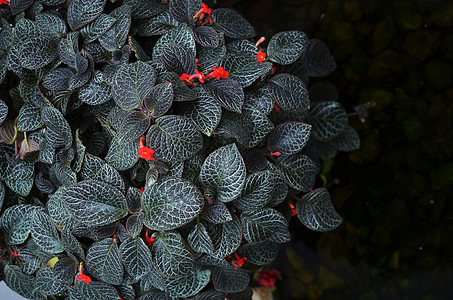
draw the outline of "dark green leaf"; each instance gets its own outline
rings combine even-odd
[[[265,265],[270,263],[276,259],[279,251],[280,247],[278,243],[267,241],[254,244],[247,244],[243,245],[238,249],[238,253],[240,257],[247,257],[247,262],[258,265]]]
[[[88,249],[86,260],[87,267],[90,273],[95,277],[105,282],[115,285],[121,284],[123,280],[123,276],[124,272],[121,260],[120,252],[116,243],[113,238],[106,238],[106,239],[93,243]]]
[[[1,99],[0,101],[0,123],[1,125],[6,118],[8,113],[8,107],[5,102],[4,103]]]
[[[78,53],[78,44],[79,32],[70,32],[66,37],[66,39],[62,39],[59,44],[58,47],[58,53],[61,60],[69,66],[75,68],[76,64],[76,57]]]
[[[262,171],[251,174],[247,177],[245,185],[242,191],[240,196],[234,202],[235,206],[242,210],[242,211],[253,210],[264,207],[271,199],[271,193],[273,189],[274,185],[272,174],[268,171]]]
[[[312,191],[303,196],[296,204],[296,208],[298,217],[303,224],[310,229],[315,231],[324,232],[333,230],[339,226],[343,221],[340,215],[336,211],[332,203],[327,189],[323,188],[319,188]]]
[[[137,141],[135,140],[125,143],[118,143],[117,139],[113,139],[106,157],[105,156],[105,160],[117,170],[122,171],[126,170],[132,167],[138,161],[139,157],[137,153],[139,146]]]
[[[28,299],[44,300],[47,298],[38,292],[34,289],[35,283],[34,277],[23,274],[18,266],[8,264],[5,266],[3,271],[5,275],[5,283],[14,291],[20,295]],[[14,0],[10,1],[13,2]]]
[[[76,284],[73,288],[72,285],[69,289],[70,299],[82,300],[88,300],[119,299],[120,297],[118,293],[115,288],[111,285],[107,283],[100,281],[93,281],[88,284],[84,283],[86,282],[76,280]],[[76,294],[78,296],[72,296]]]
[[[117,8],[110,13],[110,16],[115,18],[117,20],[115,24],[111,27],[101,36],[98,39],[101,45],[106,49],[110,51],[114,51],[122,48],[126,41],[130,26],[131,22],[131,11],[130,7],[126,5],[122,5]]]
[[[70,228],[73,226],[74,222],[61,197],[62,194],[65,188],[59,188],[55,193],[50,196],[46,204],[46,207],[52,221],[59,230],[62,230],[66,228]]]
[[[267,89],[267,85],[256,90],[253,90],[247,93],[245,93],[245,103],[248,103],[252,105],[265,115],[269,115],[271,112],[274,106],[274,102],[271,97]]]
[[[288,229],[288,224],[285,217],[281,213],[274,209],[270,208],[263,208],[257,210],[249,211],[241,213],[240,218],[242,225],[244,238],[251,243],[256,243],[268,240],[279,243],[289,242],[290,236]]]
[[[174,297],[182,298],[186,298],[194,295],[200,292],[209,283],[211,276],[211,270],[205,270],[203,271],[196,271],[187,275],[182,277],[170,278],[166,279],[165,284],[166,288],[165,289],[168,293]]]
[[[40,33],[50,37],[57,38],[61,38],[66,35],[67,30],[65,22],[61,17],[55,14],[51,13],[43,13],[37,15],[35,19]]]
[[[54,147],[58,147],[63,146],[67,149],[72,146],[72,136],[71,129],[68,123],[64,117],[61,112],[54,108],[50,107],[46,107],[41,109],[41,117],[43,122],[47,129],[46,134],[46,140],[51,143]]]
[[[336,150],[350,152],[348,151],[356,150],[360,148],[360,138],[356,130],[352,127],[348,125],[347,125],[342,132],[331,141],[331,143],[335,146]]]
[[[193,254],[190,252],[180,234],[174,231],[166,231],[164,232],[156,232],[151,236],[156,239],[151,246],[151,250],[153,265],[160,272],[167,276],[174,277],[188,274],[193,271],[194,267]]]
[[[66,228],[62,231],[61,236],[61,240],[66,252],[75,254],[82,258],[85,258],[85,253],[80,243],[74,236],[68,228]]]
[[[208,136],[210,136],[220,121],[222,111],[219,103],[202,88],[194,88],[193,91],[195,91],[197,95],[197,99],[193,101],[191,106],[185,111],[184,116],[190,119],[201,132]]]
[[[53,269],[57,279],[68,282],[72,282],[72,281],[74,277],[77,272],[78,266],[78,262],[75,260],[69,257],[62,257],[54,264]]]
[[[244,100],[244,92],[242,88],[239,83],[231,79],[222,79],[220,80],[213,80],[210,82],[202,85],[203,89],[211,96],[221,104],[221,106],[231,111],[241,113]]]
[[[308,43],[305,51],[302,57],[306,61],[307,75],[313,77],[320,77],[327,76],[335,70],[337,66],[334,58],[330,52],[327,46],[320,40],[315,39],[311,39]]]
[[[212,255],[217,258],[223,259],[223,258],[228,256],[235,252],[241,244],[242,236],[241,224],[236,216],[232,216],[232,220],[219,225],[209,224],[207,229],[214,243],[215,252]]]
[[[41,293],[47,295],[56,295],[62,292],[67,289],[67,287],[71,284],[71,280],[63,280],[59,277],[60,273],[55,272],[54,268],[44,267],[39,269],[36,275],[34,290],[35,293]]]
[[[45,88],[52,90],[63,90],[68,89],[69,85],[69,81],[72,76],[74,75],[72,71],[70,69],[66,68],[58,68],[49,72],[44,79],[43,84]]]
[[[127,215],[126,201],[124,195],[118,190],[102,182],[94,180],[84,180],[66,189],[63,193],[62,198],[67,208],[75,220],[83,223],[88,226],[96,226],[105,225],[114,222]]]
[[[141,112],[135,112],[130,113],[123,119],[120,127],[118,133],[118,139],[119,143],[123,143],[128,142],[135,140],[143,134],[148,128],[150,124],[150,120],[146,115]]]
[[[173,90],[173,97],[174,95],[173,101],[191,101],[197,98],[197,97],[194,91],[187,86],[182,82],[177,74],[173,72],[169,72],[163,74],[158,77],[157,82],[159,84],[161,84],[167,82],[171,83]]]
[[[306,121],[312,125],[312,132],[316,140],[323,141],[327,141],[335,137],[341,133],[347,125],[348,119],[346,112],[340,103],[335,101],[328,101],[324,102],[319,102],[313,103]]]
[[[290,64],[296,61],[302,54],[304,50],[307,40],[305,33],[298,31],[284,31],[286,32],[281,32],[274,35],[269,42],[267,50],[267,54],[269,59],[274,62],[279,64],[284,65]]]
[[[309,96],[306,88],[303,82],[297,77],[293,75],[287,74],[278,74],[272,78],[269,82],[268,87],[269,92],[271,96],[281,109],[292,111],[301,111],[308,110],[310,106]]]
[[[102,83],[101,84],[91,81],[90,83],[81,87],[79,94],[79,99],[83,102],[90,105],[99,105],[105,103],[111,99],[111,88],[109,85]]]
[[[15,205],[8,208],[4,211],[0,218],[0,230],[3,232],[6,243],[10,245],[16,245],[21,244],[26,241],[29,235],[31,226],[31,219],[35,211],[42,210],[42,208],[37,206],[22,204],[18,205]]]
[[[187,241],[190,246],[195,252],[206,253],[210,253],[214,252],[214,246],[212,241],[207,231],[205,226],[201,223],[197,222],[192,230],[188,236]]]
[[[189,30],[188,29],[186,24],[182,23],[175,28],[161,36],[153,48],[153,52],[152,56],[155,61],[160,61],[163,46],[168,43],[174,43],[183,46],[187,49],[191,51],[194,57],[196,54],[196,47],[195,42]]]
[[[250,281],[249,275],[244,271],[240,269],[228,268],[215,267],[212,273],[213,282],[214,284],[214,288],[219,291],[224,292],[232,293],[239,292],[245,289],[248,285]]]
[[[233,200],[238,196],[239,196],[245,183],[246,175],[246,171],[245,164],[237,147],[235,144],[229,144],[216,150],[209,155],[204,162],[200,174],[200,181],[204,186],[208,186],[215,189],[216,193],[217,199],[223,202],[228,202]]]
[[[141,238],[138,237],[134,238],[130,238],[125,241],[121,244],[119,249],[121,254],[121,258],[126,270],[128,275],[132,277],[134,281],[138,281],[146,274],[151,271],[151,253],[149,249],[145,244]]]
[[[120,191],[124,194],[125,194],[125,184],[123,179],[117,170],[115,169],[111,166],[107,164],[104,164],[98,171],[96,175],[93,179],[105,182],[114,187]]]
[[[129,216],[126,222],[126,227],[127,231],[131,237],[136,237],[141,233],[143,226],[144,213],[142,212],[141,212],[137,215],[133,215]]]
[[[295,154],[300,151],[307,143],[310,136],[311,129],[311,125],[301,122],[286,122],[278,125],[275,129],[271,131],[267,138],[268,148],[270,152],[280,152],[281,155],[284,156]]]
[[[41,118],[41,113],[40,108],[36,107],[29,103],[27,103],[21,107],[18,118],[17,125],[18,130],[23,132],[28,131],[32,131],[44,125]]]
[[[149,95],[156,79],[155,71],[149,64],[138,61],[131,64],[127,64],[120,67],[115,76],[113,84],[113,97],[116,103],[123,109],[128,110],[138,108],[143,102],[146,96]]]
[[[120,285],[115,287],[117,291],[118,291],[121,298],[125,300],[132,300],[136,299],[136,293],[132,285],[126,284],[124,283]]]
[[[150,128],[146,137],[147,146],[155,150],[155,157],[165,162],[172,162],[185,160],[198,152],[202,147],[202,136],[193,124],[193,123],[186,118],[178,115],[167,115],[157,119],[155,124]]]
[[[222,8],[220,9],[215,9],[212,14],[212,19],[215,26],[215,29],[223,33],[227,36],[233,38],[240,38],[244,39],[251,38],[255,33],[253,27],[245,19],[232,9],[226,8]]]
[[[216,48],[219,46],[220,42],[219,34],[216,31],[216,30],[211,27],[206,26],[202,26],[194,29],[193,33],[195,39],[201,46],[211,48]]]
[[[196,217],[201,211],[203,204],[203,198],[197,187],[190,182],[182,179],[168,177],[146,188],[141,198],[142,207],[146,213],[144,223],[147,227],[153,230],[168,230],[175,229],[183,225],[188,223]]]
[[[190,74],[194,74],[195,64],[195,56],[193,52],[181,45],[173,43],[167,43],[162,45],[160,58],[165,68],[168,72],[174,72],[178,74],[186,73]]]
[[[5,184],[13,191],[18,194],[22,196],[27,196],[30,192],[33,185],[33,178],[28,178],[23,180],[15,179],[9,180],[5,180]]]
[[[172,104],[174,95],[173,88],[172,84],[168,83],[165,83],[156,85],[152,88],[150,93],[144,100],[144,105],[149,112],[155,117],[160,117],[168,111]]]
[[[171,15],[168,11],[164,11],[153,17],[146,19],[142,19],[137,22],[137,26],[135,28],[139,36],[146,36],[161,35],[169,31],[177,26],[178,24]]]
[[[32,0],[10,0],[9,3],[11,9],[11,13],[14,15],[16,15],[24,11],[30,6],[32,5],[34,1]]]
[[[80,30],[82,36],[85,42],[86,43],[90,43],[94,41],[102,35],[116,22],[116,18],[113,17],[105,14],[101,14],[93,23],[89,24],[85,27]]]
[[[156,0],[124,0],[124,4],[128,5],[131,9],[131,13],[132,17],[138,19],[151,17],[160,13],[167,9],[166,5],[161,2],[162,1]]]
[[[232,216],[229,210],[226,205],[222,202],[218,201],[214,201],[213,203],[204,207],[201,214],[203,218],[211,223],[216,224],[221,224],[232,220]]]
[[[51,221],[48,214],[40,211],[35,211],[31,221],[32,223],[31,228],[31,235],[36,244],[44,251],[51,253],[61,253],[64,249],[59,239],[57,228]]]
[[[13,38],[13,32],[12,28],[7,21],[3,18],[2,17],[1,21],[0,40],[0,49],[8,49],[10,46],[12,42]],[[16,23],[16,27],[17,25],[19,23]]]
[[[314,186],[316,173],[317,175],[318,168],[314,161],[310,157],[303,155],[292,155],[294,156],[283,157],[279,158],[276,163],[276,167],[280,169],[284,176],[285,180],[289,186],[297,190],[307,192]]]
[[[176,21],[181,23],[185,22],[190,24],[194,22],[194,17],[197,12],[201,9],[201,0],[180,0],[178,1],[170,1],[169,6],[169,11]]]
[[[16,24],[13,33],[13,41],[18,42],[16,43],[21,44],[31,38],[39,35],[38,26],[37,28],[36,22],[33,21],[25,18],[21,18]]]
[[[74,0],[70,1],[67,13],[67,20],[72,30],[74,31],[89,23],[97,18],[102,12],[105,6],[106,0]]]
[[[268,163],[268,168],[270,171],[273,177],[274,181],[274,187],[271,194],[271,200],[269,204],[270,206],[274,206],[279,204],[284,201],[288,193],[288,186],[284,177],[282,173],[279,169],[274,166],[274,164]]]
[[[29,39],[20,45],[19,50],[19,56],[20,64],[25,68],[34,70],[45,66],[51,62],[57,55],[57,46],[54,40],[51,39],[44,36],[38,36]]]

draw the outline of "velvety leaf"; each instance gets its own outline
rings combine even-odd
[[[167,9],[166,5],[160,1],[152,0],[124,0],[124,4],[128,5],[131,9],[132,18],[140,19],[144,18],[148,18],[158,14],[162,12]]]
[[[333,230],[339,226],[343,221],[340,215],[336,211],[331,201],[330,196],[326,188],[320,188],[312,191],[303,196],[300,200],[298,200],[296,205],[297,215],[300,221],[308,228],[315,231],[324,232]]]
[[[93,243],[88,249],[86,260],[86,264],[89,271],[93,276],[105,282],[116,285],[122,283],[124,271],[123,269],[120,252],[116,243],[113,239],[109,238]]]
[[[274,35],[269,42],[267,49],[267,53],[268,57],[271,61],[279,64],[284,65],[290,64],[296,61],[302,54],[304,50],[307,40],[305,33],[298,31],[286,31],[284,32],[280,32]]]
[[[89,226],[96,226],[108,224],[114,222],[127,215],[126,201],[124,195],[118,190],[102,182],[94,180],[85,180],[71,186],[64,191],[62,198],[67,208],[73,217],[75,219]]]
[[[194,295],[200,292],[209,283],[211,276],[211,270],[204,270],[202,271],[196,271],[187,275],[182,277],[170,278],[166,279],[165,284],[166,288],[165,289],[168,293],[174,297],[182,298],[186,298]]]
[[[347,152],[359,149],[360,147],[360,139],[359,135],[355,129],[349,125],[346,125],[346,126],[342,132],[331,141],[331,142],[335,147],[337,150],[341,151],[345,151]]]
[[[112,88],[113,88],[113,97],[116,103],[123,109],[128,110],[138,108],[143,102],[146,96],[149,95],[156,79],[156,74],[154,69],[148,64],[143,62],[138,61],[131,64],[127,64],[120,67],[115,76]]]
[[[66,39],[62,39],[59,44],[58,47],[58,53],[61,60],[69,66],[75,68],[76,64],[76,57],[78,53],[78,44],[79,32],[71,32],[67,34]]]
[[[119,250],[121,254],[121,259],[123,263],[128,274],[135,280],[139,280],[146,274],[151,271],[151,253],[149,249],[140,237],[130,238],[121,244]]]
[[[219,42],[219,47],[215,48],[202,47],[197,53],[198,62],[200,65],[197,69],[204,73],[209,73],[212,71],[212,67],[216,67],[220,66],[220,62],[226,53],[226,47],[224,44],[224,38],[223,34],[219,34],[220,41]],[[225,70],[229,71],[228,69]]]
[[[164,84],[159,84],[155,86],[151,89],[150,94],[146,96],[143,103],[147,110],[151,113],[153,117],[159,117],[165,114],[170,108],[172,104],[174,95],[172,84],[166,83],[162,83]]]
[[[209,224],[207,229],[214,243],[214,249],[213,257],[219,258],[223,259],[223,258],[228,256],[235,252],[241,244],[242,236],[241,224],[236,216],[232,216],[232,220],[222,224],[214,225]]]
[[[46,107],[41,109],[41,118],[43,122],[47,129],[46,134],[46,139],[55,147],[64,146],[67,150],[72,144],[72,136],[71,129],[67,121],[61,113],[61,112],[54,108],[50,107]]]
[[[219,65],[229,72],[229,78],[236,81],[243,87],[249,86],[265,73],[268,68],[273,65],[269,62],[260,62],[256,59],[256,55],[251,55],[241,51],[234,53],[228,52],[226,56],[220,61]]]
[[[275,164],[268,163],[268,168],[272,175],[274,180],[274,187],[271,193],[271,200],[269,203],[270,206],[274,206],[279,204],[284,201],[288,193],[288,186],[286,182],[285,178],[282,173],[278,168],[273,165]]]
[[[312,159],[307,156],[303,155],[292,155],[294,156],[282,157],[277,160],[276,165],[282,172],[285,179],[288,185],[294,189],[301,191],[308,192],[314,185],[315,181],[315,177],[317,173],[318,169],[315,163]]]
[[[108,164],[104,164],[98,171],[96,175],[93,179],[101,181],[106,183],[112,186],[120,191],[124,194],[125,194],[125,184],[123,179],[118,171]]]
[[[31,231],[31,235],[36,244],[44,251],[51,253],[61,253],[64,249],[59,239],[57,228],[51,221],[48,214],[40,211],[35,211],[33,215],[31,220],[32,224],[30,229]]]
[[[79,298],[74,298],[75,299],[80,300],[84,299],[84,300],[119,299],[119,295],[115,288],[111,285],[105,282],[99,281],[93,281],[88,284],[84,283],[86,282],[76,280],[76,284],[73,288],[72,285],[69,289],[70,299],[72,299],[74,294],[78,295]]]
[[[0,41],[0,49],[5,49],[9,48],[12,42],[13,38],[13,32],[12,28],[7,21],[3,18],[2,18],[1,22]],[[19,23],[16,23],[16,27],[17,25]]]
[[[203,204],[203,198],[197,187],[190,182],[182,179],[168,177],[146,188],[141,198],[141,203],[145,213],[144,223],[149,229],[161,231],[175,229],[183,225],[188,223],[196,217],[201,211]]]
[[[206,26],[202,26],[198,27],[193,30],[193,34],[194,38],[201,46],[211,48],[215,48],[219,46],[220,42],[219,34],[217,32],[214,28]]]
[[[55,14],[49,13],[42,13],[37,15],[35,19],[39,32],[44,35],[55,38],[61,38],[66,35],[67,30],[65,21],[59,16]]]
[[[105,14],[101,14],[95,21],[80,30],[80,32],[85,42],[86,43],[90,43],[94,41],[104,34],[116,21],[116,18],[113,17]]]
[[[240,247],[237,251],[240,257],[247,257],[247,262],[258,265],[265,265],[270,263],[276,259],[279,251],[280,247],[278,243],[267,241],[263,241],[265,242],[261,242],[254,244],[245,244]]]
[[[144,213],[142,212],[141,212],[137,215],[133,215],[129,216],[126,222],[126,228],[128,232],[131,237],[136,237],[141,233],[143,226]]]
[[[118,139],[119,143],[124,143],[129,142],[135,140],[143,134],[148,128],[150,124],[150,120],[146,115],[141,112],[134,111],[130,113],[123,119],[120,127],[118,133]]]
[[[167,32],[176,27],[178,23],[171,15],[169,11],[164,11],[153,17],[145,19],[138,20],[137,24],[135,28],[139,36],[148,36],[161,35]]]
[[[232,9],[226,8],[222,8],[213,10],[212,16],[213,24],[215,25],[215,29],[223,33],[227,36],[233,38],[240,38],[244,39],[251,38],[255,33],[253,27],[245,19]]]
[[[244,100],[244,93],[242,87],[235,81],[231,79],[223,79],[219,80],[213,80],[210,82],[202,85],[202,88],[211,96],[217,101],[221,104],[221,106],[231,111],[241,113]]]
[[[192,249],[193,251],[201,253],[212,253],[214,250],[214,246],[212,241],[205,227],[202,223],[198,222],[197,223],[189,234],[187,240],[187,241],[189,245]]]
[[[22,106],[19,112],[19,114],[17,122],[17,126],[18,130],[23,132],[28,131],[32,131],[44,125],[41,118],[41,113],[40,108],[36,107],[30,103],[26,103],[26,104]]]
[[[5,275],[5,283],[14,291],[20,295],[28,299],[44,300],[47,298],[35,290],[34,277],[23,274],[18,266],[9,264],[4,267],[3,271]],[[10,1],[13,2],[14,0]]]
[[[56,295],[66,290],[71,283],[71,281],[66,280],[62,280],[57,272],[52,268],[47,267],[43,267],[38,270],[34,284],[34,289],[35,293],[41,293],[47,295]]]
[[[44,36],[38,36],[29,39],[20,45],[19,50],[19,56],[20,64],[25,68],[34,70],[45,66],[51,62],[57,55],[57,46],[53,40]]]
[[[57,279],[68,282],[72,282],[73,279],[77,272],[78,268],[78,262],[75,260],[69,257],[61,257],[63,258],[59,258],[57,262],[53,265],[53,269]]]
[[[273,189],[274,185],[272,174],[268,171],[260,171],[262,172],[251,173],[247,178],[243,189],[240,196],[234,202],[235,206],[242,210],[242,211],[253,210],[264,207],[271,199],[271,193]]]
[[[122,299],[127,300],[132,300],[136,299],[136,293],[132,285],[126,284],[124,283],[115,287],[119,294]]]
[[[26,241],[29,235],[31,226],[31,219],[35,211],[42,210],[42,208],[37,206],[22,204],[18,204],[20,205],[15,205],[8,208],[4,211],[0,218],[0,230],[3,232],[6,243],[10,245],[17,245],[21,244]]]
[[[271,112],[274,106],[274,102],[271,97],[267,89],[267,85],[256,90],[253,90],[247,93],[245,93],[245,103],[248,103],[252,105],[265,115],[269,115]]]
[[[197,99],[193,101],[191,106],[185,111],[184,116],[191,120],[200,131],[206,135],[210,136],[220,121],[221,115],[221,107],[219,103],[202,88],[194,88],[193,91],[195,91],[197,95]]]
[[[248,285],[250,281],[249,275],[244,271],[240,269],[228,268],[215,267],[212,273],[213,283],[215,289],[222,292],[226,292],[230,293],[239,292],[245,289]]]
[[[240,218],[242,225],[244,238],[251,243],[256,243],[268,240],[279,243],[284,243],[290,240],[290,235],[288,229],[288,224],[285,217],[281,213],[274,209],[270,208],[263,208],[257,210],[249,211],[241,213]]]
[[[195,42],[189,30],[188,29],[186,24],[182,23],[175,28],[167,32],[159,38],[153,49],[152,58],[157,61],[160,61],[163,46],[168,43],[172,43],[180,45],[191,51],[194,57],[196,54],[196,47]]]
[[[85,258],[85,253],[79,241],[74,236],[68,228],[65,228],[61,233],[61,241],[64,247],[66,252],[71,253],[77,254],[80,258]]]
[[[202,147],[202,136],[193,124],[187,118],[177,115],[167,115],[157,119],[155,124],[151,126],[146,137],[147,146],[155,150],[155,156],[156,158],[165,162],[171,162],[185,160],[199,151]]]
[[[33,4],[33,0],[10,0],[9,3],[11,9],[11,13],[14,15],[16,15],[24,11],[30,6]]]
[[[31,38],[39,35],[38,26],[37,28],[36,22],[33,21],[29,19],[23,18],[19,19],[15,25],[15,27],[13,33],[13,40],[20,44],[21,44]]]
[[[298,110],[299,111],[308,110],[310,106],[309,96],[306,88],[303,82],[297,77],[293,75],[287,74],[278,74],[272,78],[269,82],[268,87],[269,92],[271,96],[281,109],[292,111]]]
[[[122,5],[117,8],[110,13],[110,16],[117,20],[105,33],[98,38],[101,45],[106,49],[110,51],[114,51],[122,48],[126,41],[130,26],[131,22],[131,8],[127,5]]]
[[[194,20],[193,18],[197,12],[201,9],[201,0],[181,0],[179,1],[170,1],[169,6],[169,11],[176,21],[181,23],[185,22],[191,24]]]
[[[1,99],[0,101],[0,123],[1,125],[6,118],[8,113],[8,107],[5,102],[4,103]]]
[[[113,139],[106,157],[105,156],[105,160],[116,169],[120,171],[126,170],[132,167],[138,161],[139,157],[137,153],[139,146],[136,140],[125,143],[120,143],[115,139]]]
[[[22,196],[27,196],[30,192],[33,185],[33,178],[26,178],[28,179],[21,180],[17,179],[9,180],[5,180],[5,184],[13,191],[18,194]]]
[[[197,97],[194,91],[187,86],[182,82],[177,74],[173,72],[168,72],[159,76],[156,83],[161,84],[167,82],[171,83],[171,85],[173,89],[173,101],[179,102],[180,101],[191,101],[197,98]]]
[[[100,16],[105,6],[106,0],[74,0],[69,2],[67,14],[67,20],[72,30],[74,31],[89,23],[94,20],[99,16]]]
[[[307,143],[310,136],[311,129],[311,125],[301,122],[286,122],[278,125],[275,129],[271,131],[267,138],[268,148],[270,152],[280,152],[281,155],[284,156],[295,154],[300,151]]]
[[[306,47],[306,49],[302,57],[306,61],[307,75],[313,77],[320,77],[327,76],[335,70],[337,66],[335,60],[325,43],[320,40],[314,39],[310,39]]]
[[[347,125],[348,119],[346,112],[343,107],[339,102],[333,101],[327,101],[325,102],[319,102],[313,103],[306,121],[312,125],[312,132],[316,140],[323,141],[327,141],[335,137],[341,133]]]
[[[237,147],[235,144],[229,144],[216,150],[209,155],[204,162],[200,174],[200,181],[202,185],[212,187],[216,192],[217,199],[223,202],[228,202],[233,200],[238,196],[239,196],[245,183],[246,175],[246,171],[245,164]]]
[[[156,238],[155,239],[151,246],[151,251],[153,266],[159,271],[165,275],[171,277],[175,277],[188,274],[193,271],[194,267],[193,255],[187,247],[180,234],[175,231],[167,231],[163,232],[159,232],[153,233],[152,238]]]
[[[62,194],[65,188],[60,188],[53,194],[49,198],[46,204],[46,207],[51,220],[60,231],[66,228],[71,228],[74,222],[61,197]]]
[[[74,74],[70,69],[66,68],[58,68],[49,72],[44,79],[43,84],[45,88],[52,90],[63,90],[68,89],[69,85],[69,81],[70,79]]]
[[[105,103],[111,99],[111,95],[112,93],[111,88],[109,85],[102,83],[101,84],[91,81],[90,83],[81,87],[79,93],[79,99],[83,102],[90,105],[99,105]]]
[[[194,74],[195,64],[195,57],[192,51],[179,44],[171,43],[167,43],[162,45],[160,58],[165,68],[168,72],[174,72],[178,74],[186,73],[190,74]]]
[[[232,220],[232,216],[229,210],[226,205],[222,202],[219,201],[215,201],[211,204],[205,205],[201,213],[201,214],[203,218],[211,223],[216,224],[221,224]]]

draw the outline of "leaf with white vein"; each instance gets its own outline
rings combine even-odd
[[[280,243],[289,242],[290,236],[288,229],[288,224],[285,217],[281,213],[274,209],[270,208],[263,208],[261,209],[244,212],[240,215],[240,218],[242,225],[244,237],[249,243],[256,243],[268,240]]]
[[[108,238],[94,243],[89,247],[86,258],[87,267],[90,273],[95,277],[110,284],[117,285],[123,283],[123,276],[124,272],[122,264],[120,252],[116,243],[113,238]]]
[[[140,237],[130,238],[126,240],[120,245],[119,250],[121,254],[121,258],[126,270],[128,275],[132,277],[134,281],[138,281],[146,274],[151,271],[151,253],[149,249]]]

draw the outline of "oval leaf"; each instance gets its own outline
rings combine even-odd
[[[93,276],[101,280],[114,285],[118,285],[122,283],[124,270],[123,269],[120,252],[114,239],[110,238],[107,238],[101,241],[93,243],[88,249],[86,259],[86,264],[89,271]]]
[[[267,54],[269,59],[274,62],[279,64],[284,65],[290,64],[296,61],[302,54],[304,50],[305,46],[307,42],[307,37],[304,32],[298,31],[287,31],[285,32],[281,32],[274,35],[269,42],[267,50]]]
[[[301,111],[308,110],[310,106],[310,102],[308,93],[306,88],[303,82],[297,77],[293,75],[287,74],[278,74],[269,81],[268,88],[270,94],[273,99],[278,105],[282,109],[290,111]]]
[[[102,12],[105,6],[106,0],[74,0],[70,1],[67,13],[67,19],[70,27],[74,31],[89,23],[97,18]]]
[[[276,163],[276,167],[282,172],[285,179],[288,185],[292,188],[301,191],[308,192],[314,186],[316,174],[317,174],[318,168],[314,161],[310,157],[303,155],[293,155],[295,156],[282,157],[278,159]]]
[[[294,154],[302,150],[302,149],[307,143],[310,136],[311,129],[311,125],[300,122],[286,122],[278,125],[275,129],[271,131],[267,138],[268,148],[271,153],[276,152],[280,152],[281,155],[285,156]]]
[[[327,101],[323,102],[319,102],[313,103],[306,121],[312,125],[312,132],[315,138],[320,141],[327,141],[335,137],[340,134],[347,125],[348,119],[346,112],[340,103],[335,101]]]
[[[281,213],[274,209],[270,208],[264,208],[262,209],[254,210],[241,213],[240,218],[242,225],[244,237],[249,243],[256,243],[268,240],[280,243],[284,243],[290,240],[290,235],[288,229],[288,224],[285,217]]]

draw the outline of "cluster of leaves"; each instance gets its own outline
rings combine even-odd
[[[336,228],[343,221],[335,211],[326,188],[313,189],[322,158],[334,156],[337,150],[349,151],[359,146],[358,134],[349,126],[345,110],[337,101],[338,96],[332,85],[313,84],[308,92],[308,77],[328,75],[336,65],[326,46],[318,40],[310,40],[300,31],[281,32],[271,37],[265,50],[252,43],[254,31],[251,25],[234,10],[226,8],[206,9],[200,14],[201,0],[126,0],[109,3],[105,0],[12,0],[9,7],[1,10],[0,52],[0,78],[9,93],[0,97],[0,220],[3,278],[12,289],[28,299],[175,299],[189,297],[199,299],[250,298],[248,265],[265,265],[276,258],[280,244],[289,241],[288,221],[291,217],[290,198],[298,198],[295,208],[302,223],[312,230],[327,231]],[[208,73],[219,66],[228,72],[227,78],[214,78],[188,85],[180,79],[181,74]],[[157,160],[140,159],[138,152],[143,136]],[[82,274],[81,261],[88,276]]]

